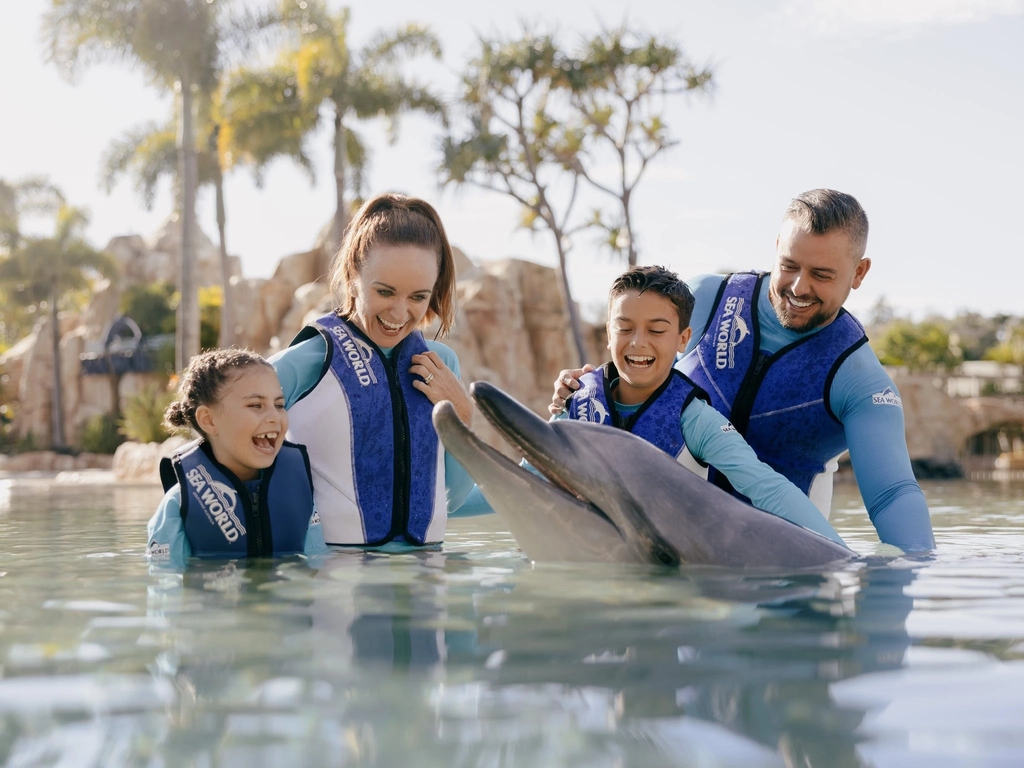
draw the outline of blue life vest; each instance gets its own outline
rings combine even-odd
[[[447,514],[443,478],[443,456],[431,418],[433,406],[427,397],[412,386],[413,378],[408,372],[414,355],[429,351],[420,331],[411,332],[392,352],[390,361],[359,329],[334,313],[304,328],[292,345],[319,333],[326,339],[328,351],[318,382],[289,408],[289,436],[307,445],[311,461],[317,501],[326,541],[330,544],[379,545],[395,539],[424,544],[442,541]]]
[[[675,458],[679,457],[685,446],[685,438],[681,430],[681,414],[695,397],[709,402],[708,396],[689,377],[674,369],[658,389],[633,413],[623,418],[617,411],[610,393],[612,385],[619,375],[612,361],[598,369],[584,374],[579,380],[581,387],[571,395],[566,405],[569,418],[588,422],[611,425],[642,437]]]
[[[304,446],[285,442],[272,465],[261,471],[257,490],[251,492],[236,475],[216,460],[208,443],[202,438],[184,446],[170,458],[161,460],[160,472],[165,491],[177,484],[181,492],[180,512],[186,536],[195,555],[237,557],[283,555],[303,552],[307,532],[314,514],[312,480],[308,458]]]
[[[808,494],[815,477],[824,472],[827,464],[846,451],[845,431],[829,405],[830,385],[840,365],[868,339],[861,324],[844,309],[826,326],[795,341],[773,355],[761,351],[757,303],[766,273],[732,273],[723,283],[708,322],[696,347],[675,364],[710,395],[712,405],[728,418],[762,460]],[[724,476],[714,473],[713,478],[721,487],[732,490]]]

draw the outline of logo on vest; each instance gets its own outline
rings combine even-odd
[[[872,401],[874,405],[890,405],[902,408],[902,399],[896,393],[892,387],[886,387],[883,391],[872,395]]]
[[[746,299],[735,297],[729,297],[725,303],[721,319],[718,325],[715,341],[715,366],[718,370],[731,369],[735,367],[735,347],[741,343],[750,333],[745,320],[740,316]]]
[[[154,540],[149,543],[147,550],[147,554],[151,557],[169,557],[170,551],[170,547],[168,543],[160,544]]]
[[[607,411],[602,402],[596,398],[590,397],[580,402],[576,413],[576,420],[584,421],[601,424],[609,420]]]
[[[235,514],[237,503],[237,492],[224,483],[214,481],[203,467],[196,467],[188,472],[186,477],[193,489],[193,496],[198,500],[211,523],[219,527],[228,542],[236,542],[240,535],[245,535],[246,531]]]
[[[344,326],[338,325],[331,328],[331,332],[336,338],[344,359],[348,366],[354,372],[359,383],[364,387],[377,384],[377,378],[371,366],[374,350],[369,344],[351,335]]]
[[[727,423],[720,427],[720,430],[724,433],[733,432],[737,431],[733,424]]]

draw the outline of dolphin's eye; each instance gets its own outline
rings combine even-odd
[[[662,546],[657,546],[652,554],[653,554],[657,561],[665,565],[674,566],[679,565],[679,559],[676,553]]]

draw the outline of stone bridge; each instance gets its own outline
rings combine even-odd
[[[926,459],[941,462],[954,462],[960,460],[967,439],[1004,424],[1024,426],[1024,404],[1004,398],[990,397],[950,398],[945,390],[943,381],[934,377],[919,375],[903,375],[894,378],[903,400],[908,444],[911,458],[917,460]]]

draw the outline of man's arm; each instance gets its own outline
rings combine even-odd
[[[864,345],[844,362],[837,373],[830,392],[832,410],[843,423],[852,465],[863,500],[881,541],[908,551],[934,549],[935,542],[925,496],[913,474],[906,442],[904,415],[896,387],[868,346]],[[891,387],[894,396],[885,396],[886,389]]]

